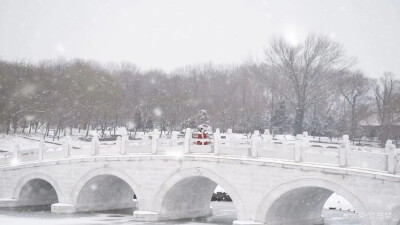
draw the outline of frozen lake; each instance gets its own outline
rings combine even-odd
[[[172,224],[184,224],[191,225],[208,224],[223,225],[227,224],[231,225],[236,216],[236,212],[233,203],[229,202],[213,202],[212,204],[214,211],[212,216],[205,218],[184,220],[163,222],[136,222],[132,220],[132,214],[131,210],[125,210],[100,213],[59,214],[50,213],[49,207],[12,209],[0,209],[0,224],[15,225],[91,225],[114,224],[128,224],[132,225],[147,224],[163,225]],[[344,219],[345,212],[330,210],[324,210],[324,213],[327,225],[356,225],[361,224],[354,220],[348,219]]]

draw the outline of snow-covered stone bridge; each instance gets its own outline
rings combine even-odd
[[[68,144],[58,147],[47,147],[43,145],[37,149],[23,150],[16,149],[13,153],[3,154],[0,160],[0,207],[10,207],[44,205],[52,204],[51,211],[61,213],[71,213],[85,211],[96,211],[135,207],[134,218],[138,220],[151,221],[198,217],[205,216],[211,213],[210,200],[215,188],[218,184],[231,196],[237,211],[237,219],[233,224],[322,224],[321,212],[325,201],[335,192],[347,199],[356,209],[359,217],[365,225],[397,224],[400,216],[400,178],[395,147],[388,141],[385,152],[359,151],[350,150],[349,142],[346,136],[340,145],[311,143],[304,135],[298,135],[294,141],[273,141],[270,135],[253,134],[251,139],[238,139],[228,135],[223,140],[219,133],[215,133],[210,145],[195,145],[189,130],[184,138],[159,139],[156,130],[150,140],[128,140],[126,135],[114,142],[99,142],[96,137],[86,146],[72,146]]]

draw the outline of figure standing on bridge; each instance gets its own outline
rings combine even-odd
[[[197,141],[197,145],[208,145],[208,142],[204,140],[207,139],[207,134],[205,132],[204,128],[200,128],[200,133],[198,135],[198,139],[205,139],[203,140],[199,140]]]

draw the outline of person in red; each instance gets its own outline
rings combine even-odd
[[[202,128],[201,127],[200,132],[198,135],[198,139],[207,139],[207,135],[204,130],[204,128]],[[205,144],[203,145],[208,145],[207,141],[201,142],[203,141],[197,141],[197,145],[201,145]]]

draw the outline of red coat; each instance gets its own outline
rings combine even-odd
[[[198,139],[207,139],[207,134],[205,133],[199,133],[198,135]],[[199,141],[197,141],[197,145],[203,145],[203,144],[204,143],[204,145],[207,145],[209,144],[206,142],[201,143],[203,142]]]

